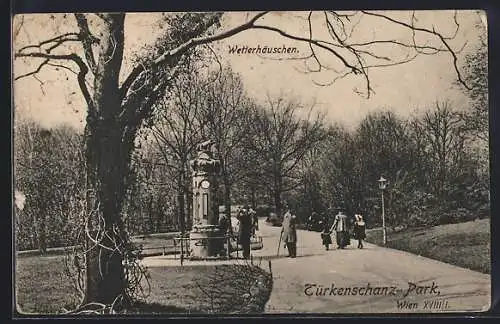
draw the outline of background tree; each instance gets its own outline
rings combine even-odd
[[[450,102],[437,102],[435,108],[423,113],[420,119],[421,129],[425,138],[424,155],[428,163],[425,168],[426,182],[426,192],[434,196],[436,205],[434,211],[442,214],[433,216],[434,218],[445,217],[447,213],[458,208],[465,208],[468,194],[476,183],[482,183],[477,176],[478,167],[477,160],[481,155],[471,156],[471,150],[474,145],[470,140],[466,130],[467,126],[460,116],[458,110],[453,109]]]
[[[473,133],[476,137],[486,143],[488,143],[489,137],[489,116],[488,93],[488,56],[487,35],[485,27],[482,22],[475,25],[479,30],[484,31],[479,38],[479,42],[471,52],[465,56],[465,61],[462,67],[464,80],[468,86],[466,87],[462,84],[458,83],[468,96],[471,103],[470,107],[463,112],[462,117],[466,122],[467,129]]]
[[[484,31],[479,38],[479,44],[469,54],[465,56],[465,61],[462,67],[465,80],[469,87],[461,86],[469,97],[471,105],[460,114],[465,122],[464,128],[472,134],[477,141],[473,142],[473,155],[477,157],[474,163],[480,167],[478,171],[478,181],[471,191],[475,192],[482,197],[487,197],[486,193],[490,190],[489,184],[490,174],[489,143],[489,116],[488,87],[488,54],[487,35],[485,26],[481,18],[481,22],[476,25],[479,30]],[[481,201],[484,207],[484,198],[479,198],[475,201]]]
[[[227,215],[230,216],[231,202],[231,189],[235,183],[241,181],[247,167],[248,155],[242,144],[253,127],[250,113],[251,109],[252,103],[246,94],[240,76],[233,72],[229,68],[225,68],[221,71],[213,72],[208,78],[213,82],[207,81],[204,105],[201,107],[199,115],[199,124],[202,130],[204,137],[214,140],[217,153],[217,157],[221,162],[221,177],[223,188],[223,200]]]
[[[353,210],[358,201],[357,188],[356,184],[359,178],[359,173],[357,167],[358,152],[354,144],[353,135],[346,129],[337,125],[329,128],[324,146],[324,153],[321,162],[322,185],[325,189],[324,193],[328,207],[333,209],[329,212],[334,212],[337,207],[343,207],[347,209],[348,214]]]
[[[306,118],[301,118],[297,115],[303,107],[294,99],[286,100],[281,97],[274,99],[268,96],[267,105],[263,108],[255,111],[253,126],[255,133],[255,140],[247,142],[247,147],[258,163],[257,169],[260,170],[260,179],[272,192],[276,214],[280,215],[282,211],[282,194],[296,188],[300,185],[300,177],[298,170],[307,153],[323,138],[324,134],[322,130],[321,115],[312,116],[312,107],[306,112]]]
[[[453,111],[448,101],[443,103],[436,103],[435,109],[425,112],[421,118],[421,122],[423,126],[426,140],[426,151],[429,164],[427,169],[428,179],[428,184],[439,199],[444,199],[446,190],[454,173],[459,172],[463,164],[464,147],[466,143],[466,135],[464,131],[463,124],[456,111]]]
[[[192,73],[183,75],[174,82],[170,97],[165,97],[158,103],[156,121],[152,126],[151,133],[156,145],[156,149],[161,155],[163,162],[168,168],[170,181],[175,184],[177,201],[178,218],[181,232],[185,231],[190,212],[191,196],[192,191],[189,161],[194,157],[197,145],[202,141],[202,130],[198,121],[198,117],[204,104],[205,95],[203,90],[207,82],[194,69]]]
[[[170,169],[165,163],[155,144],[147,141],[141,137],[140,147],[136,151],[132,159],[131,168],[131,174],[132,184],[128,189],[124,211],[125,216],[124,219],[127,229],[130,234],[145,234],[179,229],[178,218],[172,216],[178,214],[172,209],[175,203],[171,197],[175,197],[175,182],[171,182]]]
[[[410,147],[405,122],[399,117],[389,110],[381,110],[381,111],[369,114],[363,119],[357,128],[354,141],[358,152],[357,166],[359,177],[357,180],[358,186],[358,199],[362,199],[359,207],[363,208],[364,204],[364,197],[379,197],[378,180],[381,176],[392,180],[391,187],[396,188],[402,186],[401,180],[403,175],[411,170],[413,161],[409,159],[408,151]],[[396,225],[396,217],[401,217],[401,211],[397,204],[401,201],[400,197],[392,199],[391,192],[387,196],[387,219],[389,225]]]
[[[76,243],[74,239],[77,235],[79,219],[83,211],[84,191],[84,156],[81,148],[82,138],[73,128],[63,126],[52,129],[44,128],[30,120],[17,120],[14,131],[15,135],[14,139],[15,143],[14,158],[15,188],[25,196],[24,209],[16,211],[17,238],[17,250],[36,249],[45,254],[47,248],[72,245]]]
[[[301,177],[301,185],[298,189],[300,192],[298,200],[298,207],[297,214],[301,220],[307,219],[313,212],[319,215],[323,214],[327,209],[327,203],[323,196],[324,188],[323,189],[321,179],[323,175],[320,168],[320,163],[326,147],[322,144],[327,142],[323,139],[308,151],[301,162],[298,167]]]

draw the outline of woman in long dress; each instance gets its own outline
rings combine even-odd
[[[363,241],[366,237],[365,227],[365,223],[361,214],[356,214],[355,216],[354,231],[354,238],[358,240],[358,248],[361,249],[363,248]]]

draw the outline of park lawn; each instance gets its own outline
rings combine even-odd
[[[184,309],[189,313],[260,313],[264,311],[264,307],[269,298],[272,287],[272,281],[270,274],[259,268],[248,265],[240,264],[236,265],[222,265],[209,267],[193,266],[158,268],[151,268],[152,290],[148,302],[163,305],[170,305],[180,309]]]
[[[260,268],[248,265],[239,265],[164,267],[149,267],[151,290],[146,302],[125,312],[129,314],[192,313],[260,313],[264,311],[265,304],[269,298],[272,287],[272,280],[269,274]],[[18,257],[16,268],[16,297],[17,311],[23,314],[56,314],[63,308],[70,309],[76,306],[78,301],[74,297],[74,291],[64,272],[63,256],[52,256],[46,257],[34,256]]]
[[[15,291],[17,311],[23,313],[28,313],[53,314],[65,307],[75,307],[78,302],[72,293],[73,289],[71,284],[64,272],[65,266],[63,255],[51,255],[42,257],[38,256],[26,256],[18,257],[16,261],[16,270],[14,275]]]
[[[409,229],[396,233],[388,232],[387,243],[387,247],[405,251],[458,266],[469,269],[485,273],[491,273],[491,258],[490,219],[482,219],[463,223],[441,225],[432,227],[425,229]],[[379,229],[367,230],[367,241],[378,245],[382,245],[382,231]]]

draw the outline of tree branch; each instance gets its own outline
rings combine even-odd
[[[15,80],[19,80],[19,79],[33,75],[34,75],[40,72],[43,66],[47,65],[49,63],[50,59],[47,59],[43,61],[34,71],[26,73],[22,75],[15,77]]]
[[[259,25],[255,25],[251,28],[273,31],[287,38],[303,42],[307,42],[312,44],[325,50],[331,53],[335,56],[347,67],[352,70],[353,74],[361,74],[362,72],[361,70],[347,62],[346,59],[337,52],[330,47],[322,44],[326,42],[323,41],[296,36],[287,33],[277,28],[269,26]]]
[[[79,34],[80,36],[80,34],[72,32],[73,33],[66,33],[47,40],[41,42],[37,45],[29,45],[25,46],[20,49],[19,48],[19,53],[25,50],[30,49],[42,49],[42,46],[47,45],[51,43],[55,43],[50,46],[46,51],[46,53],[49,53],[54,49],[62,44],[62,43],[70,41],[80,41]]]
[[[162,54],[152,62],[152,66],[157,66],[169,61],[174,58],[182,55],[192,48],[199,45],[207,44],[230,37],[243,31],[252,28],[257,20],[266,14],[268,12],[261,12],[252,18],[251,20],[246,23],[218,34],[209,36],[192,38],[186,42],[177,47]],[[145,71],[144,66],[138,65],[131,72],[122,85],[120,90],[121,98],[125,98],[129,88],[130,88],[139,76],[139,75]],[[206,24],[207,28],[213,25],[218,21],[219,17],[218,15],[214,15]]]
[[[74,54],[57,55],[34,52],[32,53],[16,53],[14,57],[27,57],[42,58],[46,59],[42,65],[47,65],[50,60],[62,60],[73,61],[79,66],[80,70],[77,77],[80,88],[89,108],[89,112],[92,112],[94,107],[92,99],[89,91],[86,85],[86,75],[88,72],[88,67],[78,55],[73,53]],[[38,70],[36,73],[39,73],[39,68]],[[34,75],[35,73],[30,74]]]
[[[74,13],[80,32],[80,38],[81,38],[85,56],[90,69],[94,73],[96,65],[94,55],[93,56],[92,44],[99,42],[99,39],[92,35],[89,28],[87,20],[84,15],[85,14],[79,13]]]
[[[450,37],[445,37],[439,33],[433,28],[432,30],[426,28],[418,27],[409,24],[389,17],[384,15],[372,12],[363,11],[361,12],[367,15],[377,17],[391,22],[405,27],[409,29],[413,32],[418,31],[436,36],[442,43],[453,58],[453,64],[457,75],[458,81],[468,89],[471,89],[463,80],[460,72],[458,66],[458,59],[456,54],[454,50],[450,46],[446,40],[452,39],[456,36],[457,32],[456,30],[454,35]],[[459,26],[458,22],[456,18],[456,14],[455,12],[454,21],[457,26],[457,31]]]

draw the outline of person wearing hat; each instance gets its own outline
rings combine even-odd
[[[257,232],[259,228],[258,225],[258,221],[257,212],[251,207],[249,208],[249,212],[252,222],[252,236],[255,236],[256,234],[256,230]]]
[[[237,217],[239,221],[239,243],[242,247],[244,260],[250,258],[250,241],[252,233],[252,217],[250,214],[250,209],[246,204],[238,213]]]
[[[288,257],[295,258],[296,256],[297,233],[296,232],[296,216],[292,212],[287,203],[284,207],[285,214],[283,219],[281,233],[282,239],[285,243],[285,245],[288,251]]]
[[[354,232],[354,238],[358,240],[358,248],[361,249],[363,248],[363,241],[366,237],[365,227],[365,223],[361,214],[360,213],[356,214],[355,213]]]
[[[331,233],[336,230],[336,242],[339,249],[344,249],[350,242],[348,226],[348,221],[347,217],[343,212],[343,208],[338,208],[338,213],[335,217],[334,222],[329,232]]]

